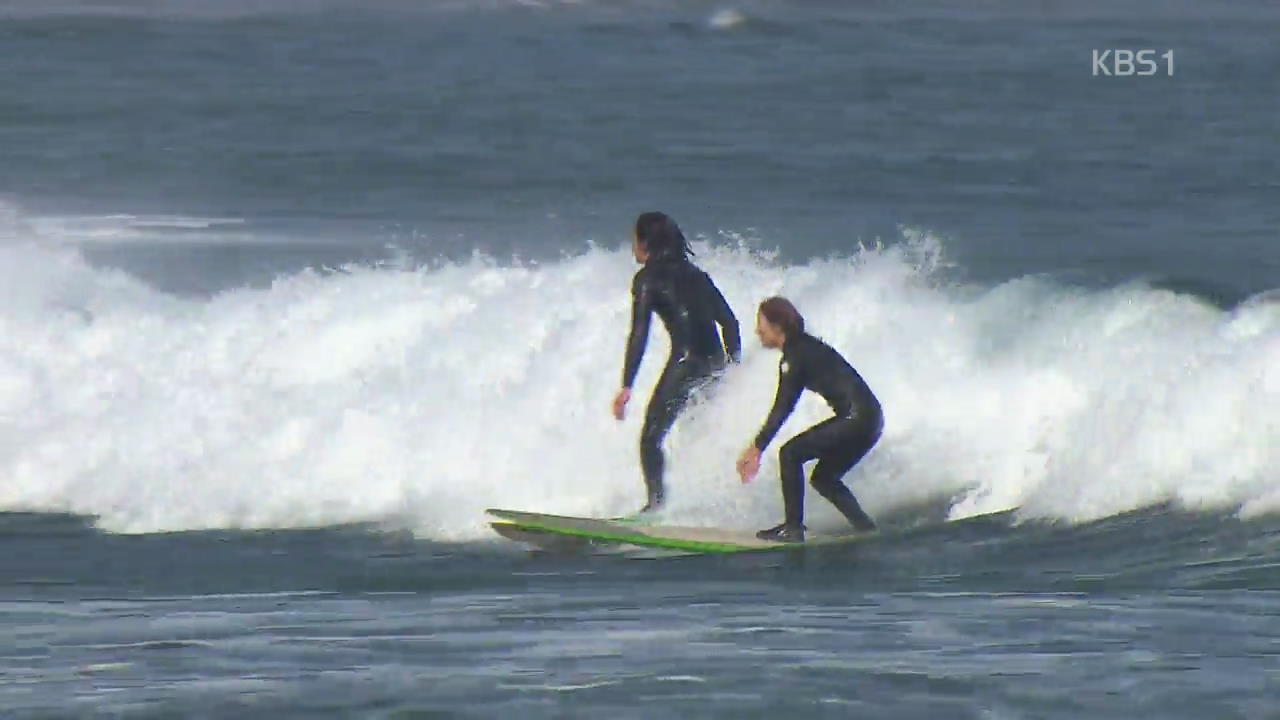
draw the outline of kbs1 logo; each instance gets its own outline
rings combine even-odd
[[[1174,51],[1170,49],[1159,56],[1156,50],[1150,49],[1135,50],[1123,49],[1110,49],[1100,50],[1094,49],[1092,53],[1092,76],[1116,76],[1120,77],[1135,76],[1152,76],[1164,70],[1169,77],[1174,75]],[[1163,65],[1158,60],[1164,60]]]

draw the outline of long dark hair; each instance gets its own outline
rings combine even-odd
[[[651,259],[659,259],[670,258],[685,259],[694,254],[687,240],[676,222],[663,212],[651,211],[639,215],[635,224],[635,237],[645,245]]]
[[[775,296],[762,301],[759,307],[759,312],[770,323],[780,328],[785,334],[788,340],[805,333],[805,323],[803,317],[792,303],[784,297]]]

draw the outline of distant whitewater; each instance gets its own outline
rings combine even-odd
[[[231,290],[208,300],[181,299],[154,291],[120,273],[90,268],[73,250],[46,250],[12,238],[0,248],[0,508],[95,515],[105,530],[136,532],[228,527],[277,528],[364,521],[396,523],[434,540],[487,538],[482,509],[493,505],[601,516],[634,510],[643,498],[636,446],[642,408],[669,345],[656,326],[638,383],[639,401],[622,424],[609,417],[628,320],[629,280],[636,267],[625,251],[596,249],[553,263],[513,267],[480,260],[428,269],[349,268],[347,273],[283,276],[267,290]],[[759,348],[751,334],[754,305],[769,294],[794,298],[815,332],[846,354],[870,382],[886,407],[887,429],[879,448],[847,478],[873,514],[940,499],[954,518],[1017,508],[1021,517],[1084,521],[1168,501],[1192,508],[1233,508],[1247,515],[1280,509],[1280,304],[1259,302],[1225,312],[1192,297],[1138,284],[1091,292],[1029,277],[989,288],[953,286],[940,271],[941,244],[930,236],[908,235],[900,244],[788,267],[740,247],[699,245],[697,261],[714,275],[742,322],[747,339],[744,363],[732,370],[714,399],[689,411],[669,438],[671,521],[707,525],[762,525],[780,513],[773,451],[756,483],[744,488],[733,473],[733,458],[762,422],[773,397],[777,356]],[[805,397],[779,437],[781,441],[828,412],[819,398]],[[838,522],[826,504],[813,502],[814,526]]]

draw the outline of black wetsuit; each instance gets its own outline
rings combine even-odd
[[[875,529],[874,523],[861,508],[841,479],[878,441],[883,428],[883,416],[880,403],[860,375],[837,351],[813,336],[803,333],[787,339],[782,350],[776,399],[767,420],[755,440],[755,446],[763,451],[788,417],[805,388],[816,392],[827,401],[836,415],[796,435],[780,449],[781,479],[787,526],[802,529],[804,513],[803,463],[818,459],[810,481],[816,490],[839,509],[854,526],[861,530]]]
[[[726,363],[726,352],[730,361],[739,361],[741,345],[738,323],[723,296],[706,273],[683,258],[650,260],[635,276],[632,287],[633,301],[631,329],[626,349],[622,385],[629,388],[634,382],[647,342],[651,317],[655,313],[661,318],[671,338],[671,352],[648,405],[640,440],[640,458],[648,493],[648,508],[660,505],[664,498],[662,441],[694,389],[711,379]]]

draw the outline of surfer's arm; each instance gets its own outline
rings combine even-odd
[[[647,343],[651,316],[653,311],[651,297],[652,291],[645,279],[643,271],[636,274],[632,287],[632,306],[631,327],[626,347],[622,380],[622,388],[630,388],[635,380]]]
[[[730,361],[736,363],[740,361],[741,353],[741,341],[739,324],[730,307],[720,291],[707,276],[707,281],[712,298],[716,321],[720,328],[725,349]]]
[[[762,452],[772,440],[793,410],[804,388],[799,375],[797,367],[789,367],[785,357],[780,364],[778,387],[774,403],[763,427],[755,438],[754,447]]]

